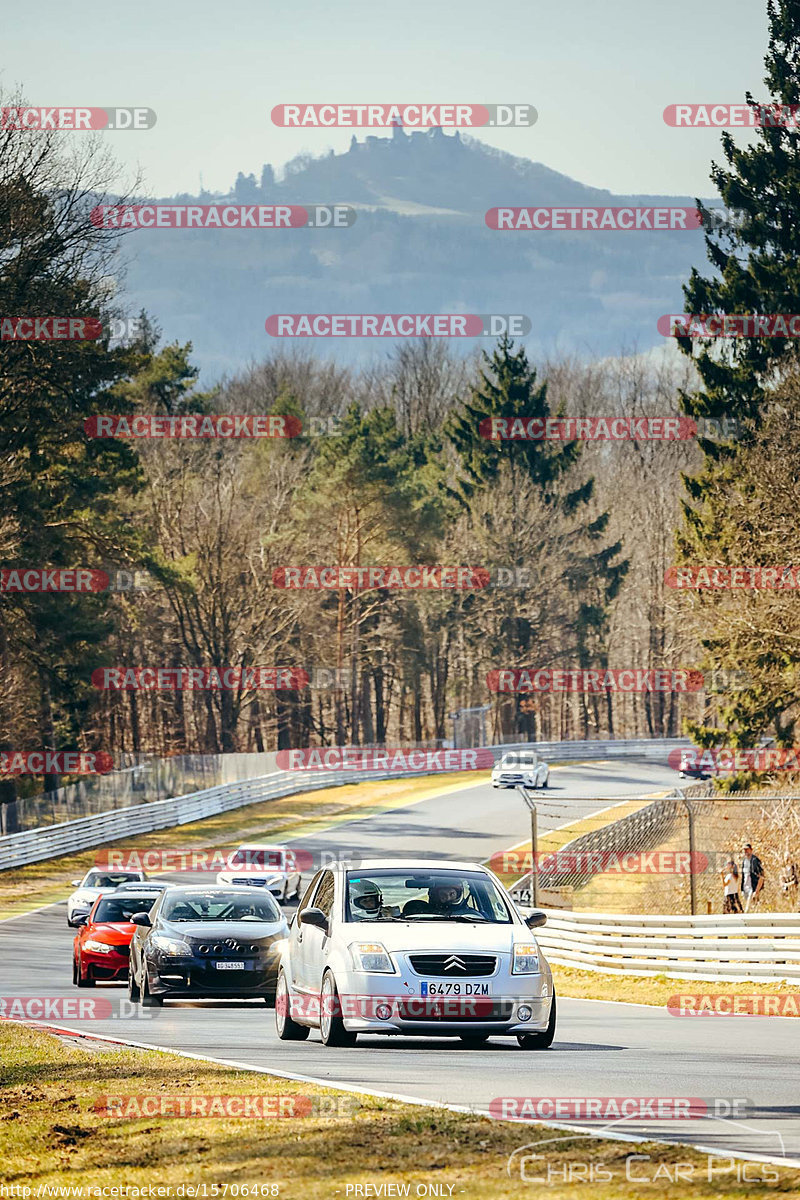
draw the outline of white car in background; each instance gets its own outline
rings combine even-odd
[[[551,971],[531,931],[547,921],[544,913],[534,911],[525,919],[491,871],[481,865],[443,860],[373,860],[353,870],[340,863],[318,871],[306,891],[282,947],[276,990],[276,1028],[281,1041],[304,1040],[317,1027],[324,1045],[353,1046],[359,1034],[460,1038],[467,1047],[481,1046],[492,1036],[514,1036],[523,1050],[541,1050],[551,1046],[556,1028],[556,1002]]]
[[[503,755],[499,764],[496,764],[491,773],[492,786],[496,788],[505,788],[523,786],[533,789],[548,787],[549,777],[549,766],[532,750],[520,750],[509,752]]]
[[[225,870],[216,874],[217,885],[266,887],[282,903],[293,897],[299,899],[302,878],[294,851],[284,845],[260,844],[246,844],[239,846],[230,856]]]
[[[105,868],[95,868],[88,871],[82,880],[73,880],[72,885],[78,887],[67,900],[67,927],[75,927],[78,918],[88,914],[98,896],[105,892],[114,890],[120,885],[131,881],[142,882],[147,878],[143,871],[129,870],[113,870]]]

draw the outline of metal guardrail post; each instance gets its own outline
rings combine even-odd
[[[696,915],[697,909],[695,870],[695,840],[694,815],[690,801],[680,788],[675,788],[676,793],[683,803],[687,813],[688,823],[690,861],[690,896],[691,916]]]
[[[538,825],[536,804],[531,798],[524,786],[518,785],[517,790],[522,796],[524,801],[530,812],[531,826],[531,905],[535,908],[538,904],[538,864],[537,860],[538,844]]]

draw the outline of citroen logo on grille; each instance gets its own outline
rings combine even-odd
[[[444,962],[444,967],[445,971],[466,971],[466,965],[461,958],[454,955],[452,955]]]

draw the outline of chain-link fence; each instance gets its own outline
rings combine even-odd
[[[529,844],[504,855],[495,855],[492,864],[522,902],[583,912],[690,914],[702,915],[729,912],[800,912],[800,796],[777,795],[713,797],[677,795],[658,799],[619,801],[609,810],[568,823],[568,827],[536,834],[536,853],[532,857]],[[547,801],[532,800],[545,815]],[[746,845],[752,846],[752,858],[745,853]]]
[[[52,792],[21,798],[0,807],[0,834],[4,835],[65,822],[92,815],[188,794],[226,783],[238,782],[276,771],[275,753],[244,754],[184,755],[165,759],[154,756],[121,755],[124,766],[106,775],[91,776]]]

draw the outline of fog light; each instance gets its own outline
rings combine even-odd
[[[527,1021],[531,1019],[532,1015],[532,1010],[530,1006],[526,1005],[522,1005],[518,1007],[517,1014],[518,1021]]]
[[[382,1020],[388,1020],[391,1018],[392,1012],[391,1006],[385,1004],[381,1004],[376,1007],[376,1016]]]

